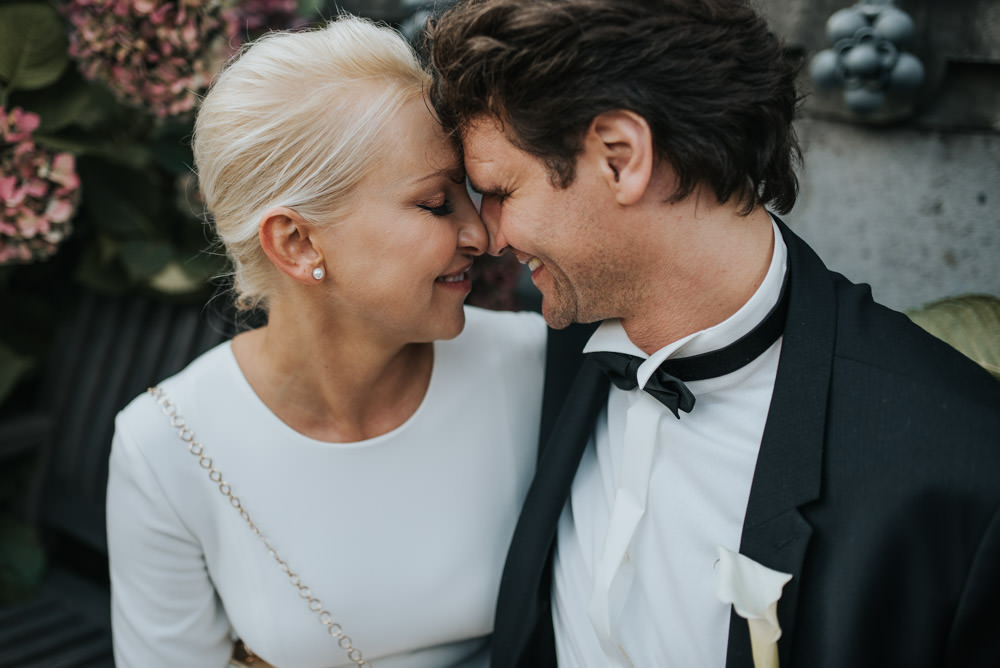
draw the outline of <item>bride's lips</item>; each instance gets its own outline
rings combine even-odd
[[[440,276],[434,282],[444,288],[467,291],[471,290],[471,280],[470,271],[472,264],[470,263],[458,271]]]

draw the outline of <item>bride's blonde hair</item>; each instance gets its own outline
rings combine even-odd
[[[336,217],[349,193],[385,153],[379,137],[402,104],[421,94],[429,80],[411,47],[398,32],[365,19],[344,15],[320,29],[298,32],[271,33],[245,47],[216,78],[202,103],[196,119],[193,142],[195,162],[200,188],[218,235],[232,261],[237,304],[241,309],[267,308],[268,281],[273,268],[258,242],[259,216],[274,206],[288,206],[313,223],[323,223]]]

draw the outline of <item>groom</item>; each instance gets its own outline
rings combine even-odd
[[[482,0],[460,3],[429,28],[434,104],[443,122],[461,137],[470,184],[483,195],[482,212],[494,253],[511,252],[531,270],[551,333],[539,464],[507,560],[497,607],[494,666],[745,667],[775,648],[781,667],[1000,666],[994,606],[1000,593],[1000,386],[974,364],[871,299],[869,289],[835,274],[773,214],[790,211],[796,198],[795,69],[760,16],[740,0]],[[737,551],[750,571],[778,579],[771,595],[753,592],[753,575],[726,575]],[[744,615],[765,614],[779,592],[775,630],[752,639]],[[731,588],[746,590],[733,608]]]

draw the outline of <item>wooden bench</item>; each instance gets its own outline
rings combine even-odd
[[[116,413],[147,387],[180,370],[197,355],[233,335],[235,329],[230,309],[202,305],[172,303],[147,297],[114,297],[83,293],[74,312],[57,332],[41,378],[37,412],[0,422],[0,462],[31,454],[34,470],[24,492],[23,514],[27,523],[38,528],[46,556],[46,570],[40,587],[27,602],[0,607],[0,664],[3,668],[113,666],[112,658],[104,508],[108,457]],[[229,301],[220,296],[218,305]]]

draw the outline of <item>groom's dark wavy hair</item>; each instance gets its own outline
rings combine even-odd
[[[677,175],[678,186],[670,201],[683,199],[702,183],[711,187],[721,203],[735,196],[746,213],[759,201],[784,214],[794,205],[798,189],[795,168],[802,158],[792,124],[800,99],[794,84],[799,64],[792,62],[762,17],[741,0],[465,0],[428,24],[425,38],[433,79],[428,95],[444,126],[459,138],[474,118],[486,114],[501,120],[517,146],[545,162],[555,186],[566,187],[574,180],[576,158],[582,150],[582,139],[593,118],[606,110],[627,109],[640,114],[650,124],[656,157],[666,160]]]

